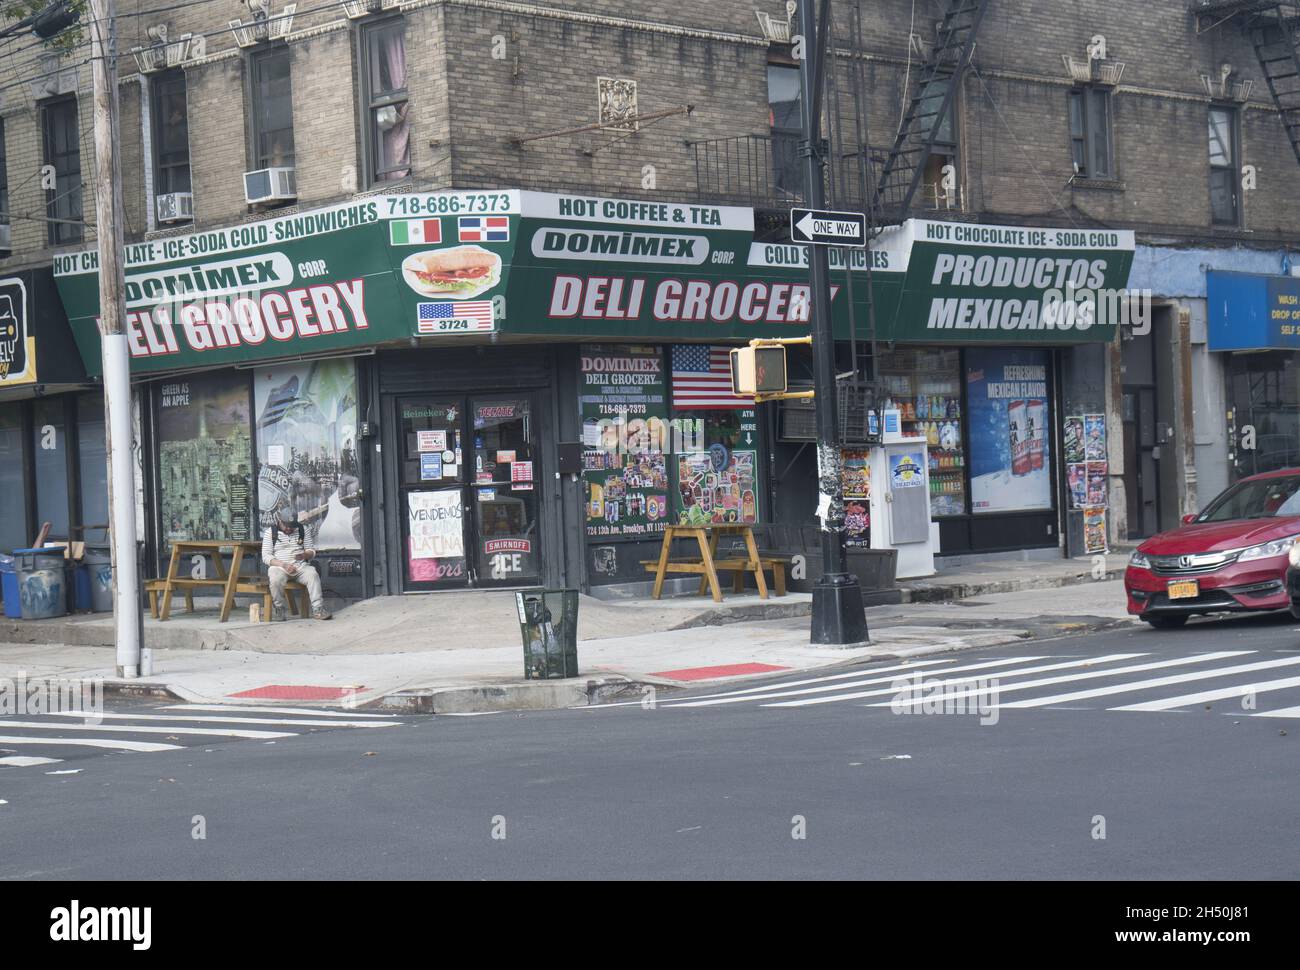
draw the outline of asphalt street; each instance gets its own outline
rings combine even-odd
[[[112,717],[93,725],[51,716],[0,717],[0,878],[590,878],[1295,879],[1300,867],[1300,625],[1287,616],[1201,622],[1171,633],[1132,628],[1075,638],[932,656],[906,666],[891,662],[659,695],[648,705],[467,717],[364,717],[352,712],[198,709],[158,702],[109,704]],[[159,745],[159,750],[120,750],[117,742]],[[923,677],[901,696],[899,678]]]

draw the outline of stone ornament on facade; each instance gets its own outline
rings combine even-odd
[[[797,3],[793,0],[788,0],[785,5],[786,15],[784,19],[756,9],[755,13],[764,37],[769,43],[788,44],[792,42],[793,32],[792,23],[797,10]]]
[[[1117,88],[1121,82],[1126,69],[1126,62],[1109,60],[1106,38],[1099,34],[1093,36],[1089,42],[1082,58],[1067,54],[1061,55],[1068,76],[1078,84],[1096,83]]]
[[[149,73],[178,66],[191,58],[192,48],[195,56],[200,56],[204,46],[202,36],[196,40],[191,33],[185,33],[173,42],[168,42],[168,27],[165,23],[148,27],[146,33],[153,43],[146,47],[142,46],[132,47],[131,52],[141,73]]]
[[[598,85],[599,123],[602,127],[632,132],[639,131],[637,82],[631,79],[621,78],[598,77]]]
[[[230,20],[229,26],[239,47],[244,48],[252,47],[269,40],[284,39],[290,32],[297,4],[287,4],[279,14],[272,15],[269,0],[244,0],[253,15],[253,20],[246,24],[241,20]]]
[[[1237,75],[1232,64],[1226,63],[1221,65],[1217,78],[1207,74],[1198,75],[1209,97],[1215,100],[1230,101],[1241,103],[1248,101],[1253,87],[1253,80],[1244,79]]]

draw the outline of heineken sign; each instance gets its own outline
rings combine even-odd
[[[243,225],[132,244],[126,248],[126,329],[135,372],[164,371],[408,342],[413,335],[448,342],[483,339],[483,334],[662,341],[692,339],[735,340],[806,334],[812,305],[806,245],[756,241],[752,209],[501,191],[374,196],[358,202]],[[1101,230],[1060,230],[912,221],[883,231],[866,249],[831,249],[831,312],[837,335],[867,334],[871,294],[877,338],[921,342],[1077,343],[1111,339],[1114,324],[1094,319],[1084,294],[1125,287],[1133,255],[1133,234]],[[92,250],[55,256],[53,271],[83,358],[90,373],[99,373],[97,254]]]

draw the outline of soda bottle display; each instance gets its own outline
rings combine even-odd
[[[1039,470],[1044,467],[1046,447],[1046,402],[1041,399],[1030,401],[1028,405],[1029,425],[1031,429],[1030,448],[1031,470]]]

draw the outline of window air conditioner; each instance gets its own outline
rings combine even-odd
[[[193,198],[192,193],[186,192],[160,194],[156,198],[156,207],[157,221],[164,224],[185,221],[191,221],[193,217]]]
[[[295,169],[286,167],[276,167],[252,171],[244,173],[245,198],[249,204],[253,204],[296,199],[296,188]]]

